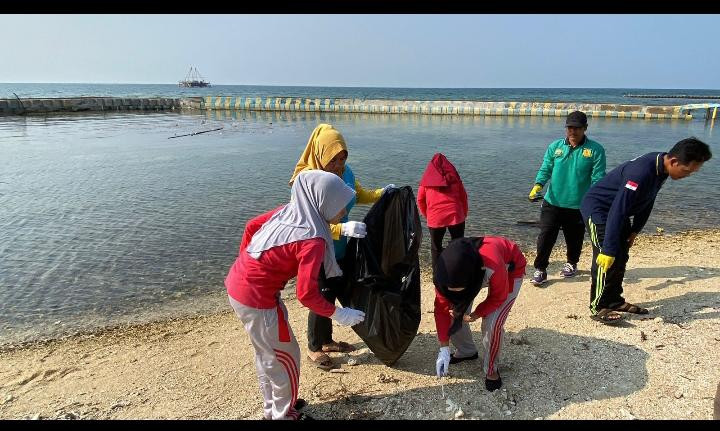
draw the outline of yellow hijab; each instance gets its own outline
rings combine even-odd
[[[298,174],[305,170],[322,170],[336,155],[342,151],[347,151],[347,147],[344,139],[340,132],[335,129],[329,124],[319,124],[313,131],[306,146],[297,163],[293,174],[289,182],[291,186]]]

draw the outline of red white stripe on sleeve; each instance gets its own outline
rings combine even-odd
[[[633,191],[636,191],[638,186],[638,184],[632,181],[627,181],[627,184],[626,182],[625,187]]]

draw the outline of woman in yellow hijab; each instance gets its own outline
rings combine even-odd
[[[356,191],[356,195],[346,207],[348,214],[355,203],[368,204],[376,202],[387,189],[395,187],[393,183],[383,188],[371,190],[363,189],[350,167],[346,162],[348,155],[347,146],[341,133],[329,124],[319,124],[313,131],[289,182],[291,186],[297,174],[305,170],[321,170],[334,173],[343,179],[345,183]],[[326,352],[352,352],[355,348],[347,342],[335,342],[332,337],[332,321],[325,317],[317,315],[310,310],[308,318],[308,356],[319,368],[327,371],[337,367]],[[365,236],[365,223],[349,221],[347,214],[339,224],[330,224],[336,259],[340,262],[344,256],[348,236],[361,238]],[[324,269],[321,269],[318,281],[321,293],[332,304],[336,299],[338,290],[346,281],[345,274],[341,277],[326,278]]]

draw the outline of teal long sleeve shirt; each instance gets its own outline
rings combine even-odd
[[[605,149],[598,143],[586,137],[582,143],[574,148],[570,146],[566,139],[560,139],[551,143],[545,153],[542,164],[535,178],[535,183],[544,186],[550,181],[544,196],[545,201],[552,205],[564,208],[579,209],[583,197],[590,187],[605,176],[606,164]]]

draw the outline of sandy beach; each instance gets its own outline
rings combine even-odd
[[[588,311],[590,246],[586,242],[578,276],[564,281],[559,275],[565,252],[556,246],[549,269],[550,283],[541,289],[526,281],[507,322],[501,370],[504,388],[491,394],[484,389],[481,361],[468,361],[450,367],[451,375],[442,382],[433,375],[438,346],[432,312],[433,292],[429,270],[424,270],[422,285],[422,321],[417,337],[402,358],[390,369],[373,356],[351,329],[334,325],[335,339],[353,343],[359,349],[351,354],[331,354],[343,366],[337,374],[316,369],[306,358],[307,310],[298,303],[292,291],[286,295],[291,324],[302,350],[300,396],[310,402],[305,412],[318,419],[711,419],[715,392],[720,376],[720,230],[641,235],[632,249],[625,282],[626,300],[650,309],[649,316],[631,315],[621,326],[607,326],[591,320]],[[0,350],[0,419],[97,419],[174,418],[261,419],[261,400],[255,373],[252,347],[242,325],[229,307],[226,313],[114,329]],[[478,347],[480,343],[480,322],[472,326]],[[532,263],[533,251],[524,250]],[[358,365],[346,364],[353,357]]]

